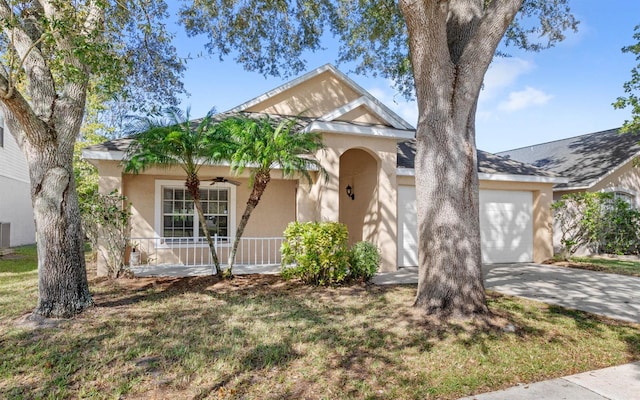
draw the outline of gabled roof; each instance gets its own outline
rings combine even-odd
[[[307,73],[261,95],[229,110],[228,112],[253,111],[255,107],[306,83],[310,82],[314,79],[326,73],[330,74],[348,89],[355,93],[355,98],[329,111],[316,119],[323,122],[339,121],[341,117],[359,108],[365,109],[377,119],[383,122],[383,124],[398,130],[414,130],[413,126],[398,115],[350,78],[332,65],[326,64]]]
[[[478,161],[478,172],[481,179],[494,179],[501,176],[505,180],[558,183],[567,181],[563,178],[552,172],[545,171],[532,165],[510,159],[480,150],[477,151]],[[415,144],[415,140],[398,143],[398,150],[397,165],[399,170],[413,171],[414,167],[416,150]]]
[[[555,188],[559,190],[584,189],[591,187],[608,175],[637,156],[640,151],[639,136],[635,134],[620,134],[618,128],[545,143],[497,153],[499,155],[530,164],[547,171],[553,172],[569,178],[569,183],[560,185]]]

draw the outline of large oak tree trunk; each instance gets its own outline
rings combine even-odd
[[[431,172],[416,175],[416,188],[420,247],[419,256],[420,273],[418,289],[415,304],[426,309],[430,313],[450,315],[460,317],[483,314],[488,311],[485,300],[481,266],[477,162],[473,126],[452,122],[430,126],[418,126],[418,130],[429,132],[418,136],[415,170]],[[460,135],[461,130],[467,134]]]
[[[33,314],[49,317],[69,317],[79,313],[93,303],[88,287],[84,254],[84,236],[81,228],[80,215],[72,165],[72,154],[73,142],[69,144],[52,141],[34,146],[24,143],[30,172],[31,192],[37,236],[37,245],[39,277],[39,300]]]
[[[475,116],[477,101],[484,76],[501,38],[521,5],[522,0],[508,0],[494,1],[485,9],[483,0],[418,1],[400,0],[399,4],[407,25],[419,114],[416,138],[417,153],[415,162],[418,227],[419,280],[415,304],[431,314],[467,318],[488,313],[482,279],[479,216],[479,191],[475,137]]]
[[[18,91],[4,91],[7,81],[0,78],[0,92],[4,92],[1,107],[10,131],[24,154],[29,168],[31,194],[37,238],[39,289],[39,300],[33,314],[48,317],[71,317],[93,304],[88,285],[84,253],[84,239],[73,171],[73,148],[83,118],[87,81],[77,80],[65,86],[64,97],[55,93],[52,77],[37,54],[32,52],[33,62],[28,74],[33,84],[30,91],[31,105]]]

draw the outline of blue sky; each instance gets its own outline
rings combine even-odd
[[[480,149],[495,152],[618,127],[631,115],[628,110],[614,110],[611,103],[623,93],[622,85],[630,76],[630,71],[636,62],[632,55],[622,53],[621,48],[632,43],[633,28],[640,23],[640,0],[573,0],[571,4],[573,12],[580,21],[579,32],[570,34],[566,40],[554,48],[537,53],[529,53],[512,49],[510,58],[496,58],[485,78],[485,86],[480,98],[477,116],[477,144]],[[284,83],[287,79],[264,77],[258,73],[245,71],[228,56],[223,62],[216,56],[205,56],[188,61],[184,82],[190,96],[183,100],[182,107],[190,106],[192,117],[202,116],[212,107],[222,111],[236,106]],[[417,107],[394,92],[391,83],[383,79],[351,74],[349,65],[339,65],[340,69],[412,124],[416,125]],[[177,31],[176,45],[181,56],[204,53],[205,38],[187,38],[179,27]],[[309,70],[336,60],[337,44],[325,43],[328,50],[310,55],[307,66]]]

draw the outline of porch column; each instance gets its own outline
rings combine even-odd
[[[397,271],[397,248],[398,244],[397,231],[397,194],[396,163],[395,142],[392,152],[381,153],[381,163],[378,176],[379,216],[375,242],[381,253],[381,260],[380,271]]]
[[[339,221],[339,195],[340,157],[340,150],[332,147],[327,147],[322,154],[320,160],[321,164],[325,169],[329,178],[325,180],[321,175],[315,185],[318,187],[319,219],[321,221],[328,221],[335,222]]]

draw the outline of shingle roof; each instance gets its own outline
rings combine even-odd
[[[248,112],[225,112],[214,115],[212,118],[213,121],[219,122],[232,117],[246,117],[258,119],[258,118],[269,117],[274,125],[276,125],[285,119],[291,119],[291,117],[271,114]],[[130,136],[111,140],[98,144],[83,148],[88,151],[120,151],[125,152],[134,139]],[[313,119],[302,117],[296,117],[296,127],[300,130],[304,128],[313,121]],[[196,126],[202,121],[202,117],[191,121],[192,128]]]
[[[553,173],[545,171],[528,164],[513,160],[490,153],[478,150],[478,172],[490,174],[502,174],[553,177],[559,176]],[[397,167],[414,169],[415,150],[415,139],[398,143]],[[124,138],[114,139],[103,143],[86,147],[85,150],[102,152],[116,151],[125,152],[133,140],[130,136]],[[244,112],[227,112],[214,115],[214,120],[219,121],[227,118],[241,115],[253,118],[258,118],[266,116],[268,114]],[[315,120],[311,118],[298,118],[299,129],[302,129]],[[273,122],[277,124],[283,119],[288,117],[276,115],[269,115]],[[192,121],[195,124],[199,123],[200,119]]]
[[[579,136],[497,153],[515,160],[532,164],[537,167],[569,178],[569,184],[559,184],[556,188],[568,189],[589,187],[595,184],[603,177],[637,155],[640,151],[639,136],[635,134],[620,134],[618,128]]]
[[[540,169],[525,163],[513,160],[480,150],[478,150],[478,173],[495,174],[522,175],[548,177],[558,177],[557,174]],[[398,151],[397,166],[401,168],[409,168],[413,170],[416,151],[415,144],[415,140],[398,143]]]

